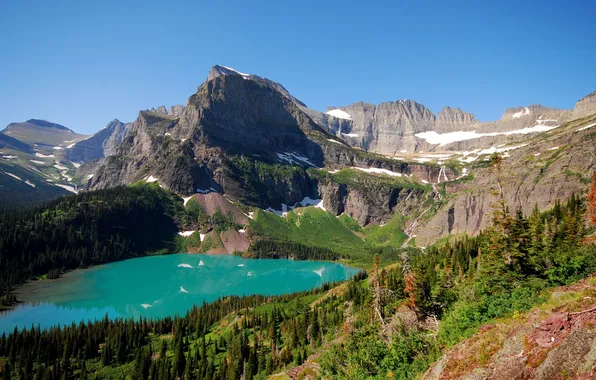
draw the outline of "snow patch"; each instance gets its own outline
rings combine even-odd
[[[19,157],[12,155],[8,155],[4,156],[3,154],[2,158],[7,159],[15,159]]]
[[[179,266],[177,267],[186,268],[193,268],[193,266],[187,263],[182,263],[177,265]]]
[[[5,174],[20,181],[23,181],[20,177],[11,173],[6,172],[3,174]]]
[[[68,149],[73,148],[75,144],[74,143],[69,145],[66,147]]]
[[[31,162],[36,163],[34,164],[44,165],[45,163],[45,162],[37,160],[28,160]]]
[[[94,174],[90,174],[87,176],[87,180],[88,180],[94,177]]]
[[[324,266],[323,268],[321,268],[317,270],[313,270],[313,272],[317,274],[320,278],[321,277],[323,276],[323,273],[325,270]]]
[[[512,115],[512,118],[519,118],[523,116],[529,115],[530,113],[528,107],[523,107],[526,108],[522,111],[517,112]]]
[[[247,274],[248,277],[251,277],[252,276],[252,272],[249,271]]]
[[[203,261],[201,260],[200,259],[198,266],[201,267],[199,266],[204,266],[205,265]]]
[[[209,188],[211,189],[202,190],[204,189],[197,188],[196,191],[198,193],[202,194],[206,194],[212,192],[218,192],[212,187]]]
[[[245,264],[238,264],[237,267],[245,267]]]
[[[199,234],[200,236],[200,240],[202,243],[205,239],[207,235],[205,234]]]
[[[54,158],[54,155],[53,154],[49,155],[45,155],[38,152],[36,152],[35,155],[36,157],[43,158]]]
[[[581,128],[577,129],[577,131],[581,131],[586,130],[595,126],[596,126],[596,123],[595,123],[588,125]]]
[[[328,141],[333,142],[338,144],[343,145],[340,141],[332,139],[327,139]]]
[[[66,190],[76,194],[78,192],[73,186],[61,184],[54,184],[54,185],[65,189]]]
[[[559,147],[557,146],[547,149],[550,151],[553,151],[559,149]]]
[[[353,137],[353,138],[358,137],[359,137],[359,135],[354,133],[340,133],[344,136]]]
[[[188,197],[184,197],[182,198],[183,200],[183,204],[185,207],[188,202],[192,197],[192,196]]]
[[[283,153],[276,153],[276,156],[277,154],[279,160],[285,161],[291,164],[295,164],[301,166],[304,164],[307,164],[316,168],[316,165],[309,161],[309,159],[294,152],[287,152]]]
[[[30,186],[34,188],[37,186],[28,180],[25,180],[25,183]]]
[[[536,125],[536,126],[505,132],[482,133],[478,133],[475,131],[460,131],[441,134],[434,131],[431,131],[415,134],[416,137],[426,140],[429,144],[443,146],[455,142],[463,141],[485,137],[491,137],[501,135],[506,135],[504,136],[519,134],[526,134],[550,131],[551,130],[556,128],[559,126],[554,126]]]
[[[190,236],[195,232],[197,231],[194,230],[192,231],[184,231],[178,232],[178,235],[186,237]]]
[[[326,112],[326,114],[339,119],[349,120],[353,120],[352,119],[351,115],[344,111],[340,109],[334,109]]]
[[[222,67],[229,70],[234,72],[240,75],[245,79],[249,79],[247,78],[251,75],[249,74],[243,73],[236,70],[230,67],[222,66],[220,67]]]
[[[79,168],[82,164],[82,161],[81,163],[71,162],[71,163],[75,168]]]
[[[152,176],[151,174],[146,180],[147,183],[150,183],[158,181],[158,179],[157,178]]]
[[[239,230],[238,231],[238,232],[243,234],[247,232],[246,231],[245,229],[241,229]]]
[[[303,200],[296,203],[292,207],[285,204],[282,204],[282,210],[276,210],[270,207],[264,210],[265,211],[274,213],[282,217],[286,217],[289,210],[293,210],[298,207],[314,206],[315,208],[319,208],[326,211],[323,205],[323,201],[320,199],[312,199],[309,197],[305,197]]]
[[[141,304],[141,306],[145,309],[146,309],[150,307],[152,307],[152,305],[150,304]]]
[[[68,168],[62,165],[61,165],[59,161],[55,161],[56,163],[52,166],[54,167],[61,171],[67,171],[68,169]]]
[[[356,167],[354,168],[368,173],[370,173],[383,174],[391,176],[401,177],[404,174],[395,172],[386,169],[374,168],[366,168]]]
[[[63,148],[59,146],[54,146],[53,149],[56,150],[63,150]]]
[[[179,292],[185,293],[189,293],[188,291],[181,286]]]

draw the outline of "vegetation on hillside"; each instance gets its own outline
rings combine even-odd
[[[0,295],[10,290],[13,286],[29,279],[44,275],[55,278],[62,271],[86,266],[156,253],[174,251],[174,238],[178,230],[175,220],[177,214],[183,213],[182,202],[175,202],[175,196],[155,186],[136,186],[134,187],[120,187],[68,196],[53,201],[45,206],[22,211],[0,214]]]
[[[495,204],[493,225],[477,237],[470,237],[425,250],[410,250],[393,265],[381,269],[378,256],[369,275],[361,274],[348,282],[336,287],[276,297],[231,297],[193,309],[185,316],[154,321],[140,320],[106,320],[41,331],[35,327],[0,337],[0,358],[5,376],[24,378],[118,378],[142,379],[199,378],[217,379],[238,378],[253,379],[284,371],[305,376],[308,372],[329,377],[350,379],[376,376],[409,379],[421,373],[448,348],[473,334],[482,325],[494,319],[525,310],[545,300],[545,290],[552,286],[571,283],[596,270],[596,251],[589,238],[595,227],[588,216],[594,211],[593,190],[588,203],[575,196],[545,212],[534,211],[525,217],[520,211],[512,216],[504,203]]]

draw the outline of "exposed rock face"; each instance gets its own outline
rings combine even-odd
[[[387,102],[376,105],[360,102],[339,109],[347,113],[351,119],[345,119],[327,114],[313,118],[323,124],[326,130],[344,139],[353,146],[369,151],[383,154],[392,155],[405,151],[412,152],[417,149],[417,139],[414,134],[431,130],[435,122],[435,116],[431,111],[419,103],[408,100],[394,102]]]
[[[232,200],[240,200],[247,204],[264,208],[271,207],[278,209],[284,204],[292,205],[308,197],[317,198],[322,190],[320,181],[311,177],[305,169],[310,166],[381,168],[430,182],[437,182],[440,174],[444,173],[443,178],[453,179],[458,175],[453,170],[435,165],[416,164],[387,159],[382,156],[367,154],[352,148],[319,127],[297,103],[265,80],[215,67],[210,73],[209,78],[190,99],[179,117],[162,112],[142,111],[113,155],[107,158],[90,182],[90,188],[103,188],[132,183],[150,177],[163,186],[183,195],[188,195],[211,188]],[[389,219],[397,203],[406,198],[413,199],[405,188],[385,187],[374,188],[375,196],[345,186],[333,197],[326,193],[324,203],[333,204],[338,214],[344,211],[356,217],[362,224]],[[398,102],[379,106],[369,113],[362,105],[362,117],[376,118],[381,123],[389,124],[388,120],[396,120],[409,127],[410,141],[413,141],[413,120],[425,118],[433,120],[433,113],[413,102]],[[286,164],[275,168],[270,164]]]
[[[188,105],[179,117],[144,110],[132,126],[130,132],[116,151],[100,168],[90,184],[91,188],[102,188],[131,183],[150,175],[159,178],[161,184],[181,194],[193,194],[197,188],[203,189],[213,186],[219,189],[229,182],[222,170],[222,153],[237,155],[257,155],[268,161],[279,162],[278,153],[284,154],[290,152],[314,165],[322,165],[324,159],[320,147],[308,137],[309,133],[325,134],[319,127],[290,100],[274,89],[239,75],[219,75],[204,83],[188,101]]]
[[[395,212],[405,216],[416,209],[420,208],[425,198],[423,190],[408,189],[372,181],[365,187],[357,187],[326,181],[321,181],[318,188],[324,207],[336,216],[345,213],[354,219],[362,226],[372,223],[381,223],[390,219]]]
[[[474,181],[459,185],[455,185],[447,189],[452,198],[447,205],[425,224],[417,227],[417,243],[424,246],[435,241],[441,237],[456,233],[476,234],[489,223],[492,213],[491,205],[496,202],[495,193],[497,189],[497,175],[501,176],[505,200],[513,213],[519,206],[527,215],[536,204],[540,209],[552,207],[556,200],[565,200],[573,193],[580,195],[586,192],[591,175],[596,169],[596,145],[594,141],[594,129],[581,130],[582,126],[596,123],[596,117],[579,123],[573,122],[559,130],[516,150],[508,152],[511,156],[504,160],[500,174],[490,168],[475,170]]]
[[[596,114],[596,90],[581,99],[577,102],[574,108],[573,113],[574,117],[577,118],[584,117],[589,115]]]
[[[114,118],[106,127],[87,139],[77,142],[72,147],[65,150],[65,158],[74,162],[86,162],[112,155],[115,151],[116,147],[120,144],[126,135],[132,124],[131,123],[125,124]]]
[[[595,303],[590,295],[595,289],[585,279],[575,284],[554,289],[549,302],[517,317],[499,320],[492,324],[482,326],[476,334],[445,351],[441,358],[430,367],[423,377],[424,380],[461,379],[557,379],[563,378],[584,379],[594,378],[594,348],[596,344],[596,333],[592,327],[596,321]],[[486,352],[480,364],[478,360],[478,352]]]
[[[171,106],[169,110],[163,105],[157,108],[157,109],[153,108],[148,111],[175,117],[180,117],[182,114],[185,108],[183,105],[175,105]]]
[[[433,130],[440,133],[459,131],[473,130],[474,126],[478,123],[473,114],[463,111],[458,108],[445,107],[437,114]]]
[[[210,71],[208,75],[207,82],[220,76],[232,75],[235,76],[240,76],[245,79],[249,79],[260,84],[262,86],[270,88],[275,90],[294,103],[298,106],[306,108],[307,106],[289,93],[281,84],[275,81],[252,74],[248,74],[242,73],[228,67],[217,65],[215,65]]]

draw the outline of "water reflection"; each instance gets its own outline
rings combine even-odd
[[[10,312],[0,316],[0,332],[11,331],[15,326],[28,327],[39,325],[43,328],[55,325],[103,318],[106,314],[110,317],[156,318],[171,315],[182,315],[194,305],[213,301],[223,296],[260,294],[273,295],[311,289],[326,282],[346,279],[355,274],[356,270],[336,263],[280,260],[249,260],[227,255],[198,255],[179,254],[134,259],[69,273],[59,280],[36,281],[25,285],[16,292],[19,299],[25,301]]]

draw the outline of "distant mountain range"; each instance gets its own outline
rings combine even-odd
[[[406,232],[424,245],[442,236],[462,232],[476,233],[484,224],[491,199],[486,190],[493,178],[483,163],[490,154],[497,152],[509,157],[505,166],[511,172],[510,201],[516,204],[538,202],[541,208],[585,188],[585,177],[594,167],[590,125],[596,112],[596,91],[579,100],[573,110],[562,110],[535,105],[506,109],[499,121],[479,122],[473,115],[458,108],[445,107],[436,115],[423,105],[411,100],[400,100],[376,105],[360,102],[343,107],[329,107],[326,112],[311,110],[276,81],[223,66],[214,66],[207,75],[207,79],[188,100],[185,106],[160,107],[142,111],[133,123],[114,120],[92,136],[80,135],[61,125],[33,119],[23,123],[11,123],[0,135],[0,152],[5,162],[19,166],[46,183],[72,191],[107,188],[150,180],[185,197],[215,192],[224,195],[227,201],[264,209],[281,210],[306,199],[320,199],[324,208],[336,215],[346,213],[362,225],[387,223],[397,211],[406,217]],[[437,206],[427,211],[428,195]],[[563,139],[556,151],[552,145],[557,139]],[[560,172],[550,174],[553,167],[568,174],[563,177]],[[566,156],[565,169],[558,166]]]

